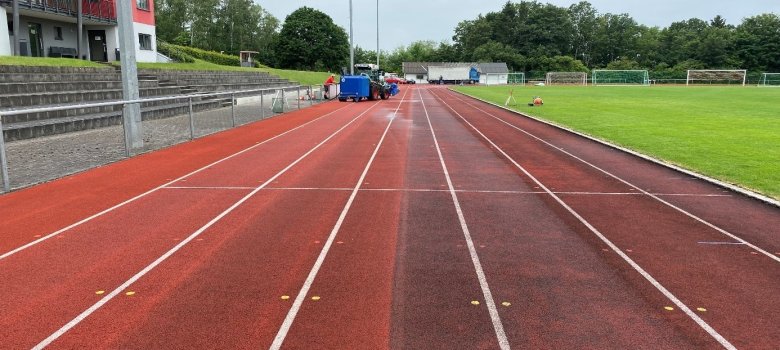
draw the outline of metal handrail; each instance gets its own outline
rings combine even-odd
[[[195,138],[192,102],[194,98],[229,96],[233,99],[238,95],[244,95],[260,93],[262,103],[262,98],[266,92],[277,91],[288,91],[297,90],[298,94],[298,108],[300,108],[300,96],[302,85],[291,85],[291,86],[272,88],[227,91],[225,92],[201,93],[129,100],[119,100],[113,101],[82,104],[75,104],[37,108],[32,108],[9,110],[0,110],[0,174],[2,178],[3,192],[10,192],[10,183],[7,159],[3,129],[3,116],[9,116],[58,111],[75,109],[137,104],[151,102],[155,102],[186,99],[189,101],[190,135],[191,140]],[[236,126],[234,103],[231,106],[231,113],[232,125]],[[125,155],[129,157],[130,153],[129,145],[126,144]],[[264,119],[265,113],[264,109],[261,108]]]

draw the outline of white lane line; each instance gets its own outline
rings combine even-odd
[[[32,349],[42,349],[49,345],[89,316],[142,277],[162,263],[167,259],[205,231],[240,206],[261,190],[318,149],[327,142],[371,110],[377,104],[374,104],[356,117],[337,130],[313,148],[255,189],[225,210],[153,262],[140,271],[79,315],[46,338]]]
[[[740,242],[720,242],[714,241],[716,242],[709,242],[703,241],[701,242],[697,242],[698,244],[709,245],[744,245],[744,243]]]
[[[288,312],[269,349],[274,350],[280,349],[318,273],[323,264],[328,253],[349,211],[378,152],[386,137],[402,103],[399,103],[384,131],[364,169],[341,213],[311,270],[306,279],[293,304]],[[402,102],[408,92],[407,88],[400,102]]]
[[[499,345],[502,350],[507,350],[511,348],[498,312],[484,272],[474,244],[454,187],[442,154],[441,149],[431,122],[430,116],[424,101],[422,104],[438,155],[447,183],[458,217],[479,282],[489,313],[497,338]],[[422,94],[418,91],[422,99]]]
[[[648,196],[697,221],[733,239],[743,243],[747,246],[757,251],[775,261],[780,263],[780,256],[777,256],[768,251],[761,248],[734,234],[671,203],[661,198],[657,195],[648,192],[638,186],[607,171],[547,141],[492,114],[454,95],[450,95],[457,99],[512,128],[517,130],[585,164],[639,191],[643,194]]]
[[[507,153],[448,104],[443,99],[439,98],[441,102],[449,108],[452,112],[456,114],[477,133],[529,178],[546,192],[565,209],[599,238],[603,242],[608,246],[634,269],[648,281],[668,299],[673,303],[726,349],[737,349],[732,344],[689,308],[672,293],[633,260],[618,247],[565,202],[557,195],[551,191],[526,169],[511,157]]]
[[[306,187],[265,187],[264,191],[346,191],[352,191],[353,188]],[[555,191],[553,192],[560,195],[604,196],[640,196],[644,195],[643,193],[633,192],[577,192]],[[371,191],[384,192],[451,192],[447,189],[425,189],[403,188],[360,188],[361,192]],[[216,186],[212,187],[206,186],[168,186],[163,189],[200,190],[250,190],[255,189],[252,187],[242,187]],[[504,190],[456,190],[454,192],[461,193],[507,194],[547,194],[543,191],[526,191]],[[707,194],[691,194],[677,193],[671,194],[657,193],[654,195],[663,196],[694,197],[730,197],[733,195]]]
[[[150,190],[95,214],[38,239],[5,253],[0,256],[0,261],[15,254],[39,244],[60,234],[74,228],[84,224],[94,219],[111,212],[126,205],[151,194],[172,184],[232,158],[249,151],[264,144],[322,119],[347,107],[345,106],[291,129],[266,140],[249,147],[212,163]]]

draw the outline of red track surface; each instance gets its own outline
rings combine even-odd
[[[0,311],[0,348],[29,348],[38,345],[60,348],[268,348],[280,343],[283,348],[373,349],[384,348],[631,348],[666,349],[734,347],[776,349],[780,343],[780,211],[595,143],[443,89],[408,86],[403,96],[377,103],[329,103],[212,136],[0,197]]]

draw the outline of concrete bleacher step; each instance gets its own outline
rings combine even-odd
[[[121,109],[105,112],[47,119],[23,122],[10,123],[4,126],[3,134],[7,141],[15,141],[40,137],[117,125],[122,124],[122,111]],[[142,120],[147,121],[189,114],[189,102],[178,102],[178,103],[159,106],[142,107]],[[198,112],[224,107],[223,102],[216,100],[208,100],[206,101],[192,101],[193,111]]]
[[[7,108],[23,108],[33,106],[39,106],[57,104],[80,103],[86,103],[98,101],[106,101],[122,99],[122,90],[113,89],[115,90],[95,90],[67,91],[36,93],[16,94],[10,94],[0,95],[0,106]],[[180,93],[180,89],[175,87],[168,87],[164,88],[156,87],[151,88],[142,88],[138,90],[141,97],[151,97],[165,95],[172,95]]]
[[[28,94],[35,93],[65,92],[77,89],[82,91],[87,90],[111,90],[122,89],[122,81],[114,80],[109,81],[97,80],[91,81],[80,82],[77,86],[72,82],[41,82],[33,81],[21,83],[17,82],[10,83],[4,82],[0,83],[0,95]],[[159,85],[156,80],[139,80],[139,88],[155,88]]]

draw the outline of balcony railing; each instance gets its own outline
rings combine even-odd
[[[116,13],[115,0],[19,0],[19,9],[26,9],[39,10],[41,11],[60,14],[68,16],[77,17],[78,9],[78,1],[82,1],[82,13],[84,18],[94,20],[113,23],[116,23]],[[0,3],[11,5],[13,0],[0,0]]]

